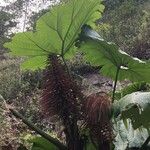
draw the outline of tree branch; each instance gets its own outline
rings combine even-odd
[[[44,138],[46,139],[57,147],[61,150],[67,150],[67,147],[58,140],[54,138],[47,134],[37,127],[32,123],[25,118],[19,113],[12,109],[9,109],[13,115],[17,118],[21,119],[23,122],[24,123],[30,128],[39,134]]]

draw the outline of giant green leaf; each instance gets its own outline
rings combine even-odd
[[[118,79],[121,80],[128,79],[132,81],[145,81],[150,82],[150,63],[147,63],[136,58],[131,57],[131,56],[124,52],[119,49],[119,47],[112,43],[107,42],[102,39],[95,31],[89,29],[85,29],[88,31],[85,31],[85,36],[86,40],[82,43],[80,49],[85,55],[85,60],[90,62],[93,65],[98,66],[103,65],[101,71],[103,75],[110,77],[113,79],[115,79],[117,70],[119,67],[119,74]]]
[[[121,116],[122,120],[131,119],[131,122],[134,129],[141,127],[149,128],[150,126],[150,116],[149,118],[150,110],[150,92],[134,92],[136,93],[129,94],[124,97],[114,104],[115,105],[119,108]]]
[[[58,55],[63,55],[67,52],[74,47],[74,43],[77,38],[79,33],[81,32],[81,28],[84,24],[88,24],[92,26],[94,26],[96,20],[99,19],[104,8],[104,6],[102,5],[100,0],[69,0],[68,2],[54,7],[48,12],[41,17],[37,22],[36,26],[36,30],[35,32],[31,32],[19,33],[17,34],[13,37],[11,42],[5,44],[5,47],[10,49],[12,54],[19,56],[29,56],[33,58],[29,60],[28,59],[28,63],[24,64],[24,68],[29,68],[29,63],[31,62],[30,67],[35,69],[39,67],[40,68],[41,66],[38,61],[39,59],[40,58],[36,56],[45,56],[41,58],[43,58],[48,55],[54,53]],[[32,67],[32,64],[34,64],[34,67]],[[44,67],[43,63],[41,67]],[[32,57],[36,57],[35,59]],[[36,63],[37,61],[37,65],[35,65]]]
[[[30,69],[34,71],[35,70],[38,68],[44,69],[46,65],[47,61],[47,56],[46,55],[44,56],[37,56],[31,57],[22,64],[21,67],[26,70],[29,70]]]

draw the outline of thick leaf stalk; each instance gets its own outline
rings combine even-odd
[[[80,115],[79,113],[81,108],[80,107],[80,100],[82,97],[81,91],[80,89],[67,72],[65,67],[61,64],[61,62],[56,55],[50,55],[47,62],[47,67],[45,71],[45,75],[44,80],[45,81],[44,86],[41,102],[41,105],[43,109],[43,112],[49,117],[58,116],[62,121],[65,128],[64,132],[66,135],[66,143],[69,150],[82,150],[82,141],[79,135],[79,132],[77,124],[77,120],[79,119]]]
[[[98,150],[110,150],[110,145],[113,139],[113,135],[112,126],[110,119],[111,107],[111,102],[109,98],[106,94],[107,93],[95,93],[97,94],[93,94],[88,97],[85,106],[85,119],[88,129],[89,127],[90,132],[90,136],[93,143]]]
[[[113,90],[112,103],[113,103],[115,99],[115,95],[117,84],[119,74],[120,68],[121,67],[118,67],[116,73],[115,81],[114,85]]]

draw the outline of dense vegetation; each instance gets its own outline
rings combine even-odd
[[[12,35],[7,34],[10,28],[17,24],[10,21],[7,27],[6,22],[15,16],[8,15],[8,12],[4,12],[1,24],[3,33],[0,42],[10,41],[1,46],[1,51],[0,82],[0,95],[0,107],[1,141],[0,145],[2,149],[16,149],[49,150],[55,149],[84,150],[136,149],[141,149],[145,150],[150,148],[148,144],[150,140],[149,128],[150,124],[150,120],[149,116],[150,110],[150,89],[149,85],[150,79],[149,75],[150,73],[149,54],[149,12],[149,1],[144,0],[134,1],[107,1],[101,2],[98,0],[71,0],[56,6],[49,10],[45,10],[31,17],[31,22],[34,32],[29,31]],[[84,84],[84,80],[90,75],[98,76],[100,81],[96,81]],[[10,51],[16,57],[11,57],[5,51]],[[19,9],[21,10],[25,1],[21,1]],[[132,57],[133,55],[141,59]],[[131,56],[125,52],[131,53]],[[105,11],[103,4],[106,6]],[[21,69],[19,67],[22,62]],[[15,119],[20,118],[21,120]]]
[[[121,0],[123,1],[115,0],[117,1],[110,0],[108,1],[106,0],[105,3],[106,8],[102,19],[102,26],[101,24],[100,28],[102,31],[103,35],[107,40],[112,41],[118,45],[125,51],[141,59],[149,59],[150,57],[150,52],[149,54],[150,48],[150,44],[149,37],[148,37],[150,33],[150,16],[149,12],[150,10],[149,1],[147,0]]]

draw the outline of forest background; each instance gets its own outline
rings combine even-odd
[[[15,107],[20,113],[24,114],[28,119],[41,128],[45,131],[54,126],[48,123],[48,121],[44,119],[42,114],[39,108],[37,99],[40,98],[42,78],[42,72],[43,71],[39,70],[35,72],[29,71],[23,71],[19,68],[20,64],[25,58],[10,57],[9,53],[8,55],[9,50],[4,48],[3,45],[5,42],[9,41],[12,36],[17,32],[22,32],[35,29],[35,23],[38,18],[47,11],[53,5],[61,2],[59,1],[41,0],[37,1],[31,0],[16,0],[16,1],[8,3],[5,6],[1,5],[0,8],[0,94],[7,102]],[[150,37],[149,39],[150,31],[150,0],[104,0],[105,9],[102,18],[97,21],[97,30],[102,37],[106,40],[116,43],[121,49],[133,56],[142,59],[150,60]],[[5,145],[8,140],[12,141],[10,145],[16,146],[23,142],[24,134],[31,133],[24,124],[14,118],[10,117],[7,112],[2,112],[0,116],[0,146]],[[89,64],[82,62],[81,56],[77,56],[70,62],[68,62],[69,66],[77,73],[84,78],[82,85],[89,89],[85,91],[88,95],[91,91],[95,91],[101,88],[109,90],[112,85],[112,81],[108,78],[102,79],[108,82],[107,84],[102,86],[101,81],[100,81],[102,77],[96,74],[96,69],[91,67]],[[3,105],[1,101],[0,100],[0,105]]]

